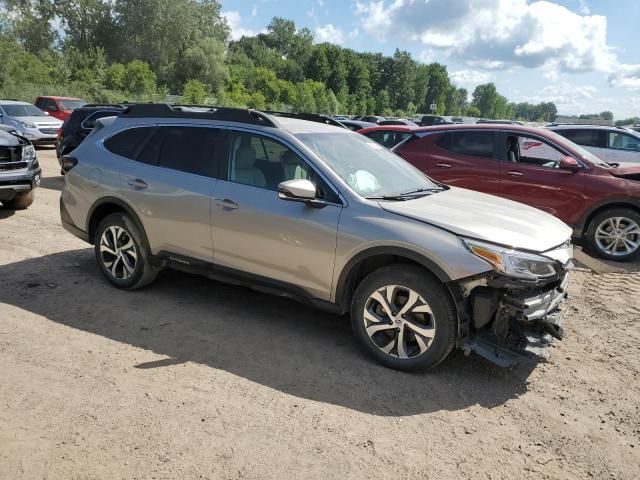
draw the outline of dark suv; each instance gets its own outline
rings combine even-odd
[[[117,115],[124,110],[125,106],[118,104],[110,105],[88,104],[74,110],[63,124],[58,133],[56,145],[56,151],[59,161],[62,156],[72,151],[85,139],[95,126],[96,121],[100,118]]]
[[[612,164],[604,162],[583,148],[549,129],[514,125],[479,124],[473,125],[448,125],[426,128],[406,129],[414,135],[396,147],[394,151],[431,177],[447,184],[497,195],[536,207],[554,215],[573,227],[576,239],[584,237],[589,248],[602,258],[620,261],[629,261],[640,256],[640,166]]]

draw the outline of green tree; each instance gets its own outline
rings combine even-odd
[[[604,111],[599,114],[599,115],[601,119],[605,120],[612,121],[614,117],[612,112],[610,111]]]
[[[106,72],[105,79],[106,85],[110,88],[116,90],[123,90],[125,85],[126,70],[126,66],[120,63],[112,63],[108,68]]]
[[[207,96],[207,87],[204,83],[194,79],[190,79],[184,84],[182,92],[183,102],[189,104],[204,104]]]
[[[321,45],[314,48],[306,67],[305,72],[305,76],[310,79],[322,82],[326,82],[331,72],[329,62],[325,50],[322,45]]]
[[[139,60],[134,60],[127,64],[124,82],[125,89],[137,95],[148,94],[154,92],[156,88],[156,76],[148,64]]]
[[[196,79],[209,86],[212,92],[216,92],[223,88],[229,77],[229,71],[225,61],[225,48],[223,43],[213,37],[208,38],[201,38],[193,44],[186,47],[184,51],[179,55],[176,63],[175,74],[175,82],[179,83],[189,79]]]
[[[481,117],[490,118],[495,118],[494,113],[498,94],[494,83],[489,83],[488,84],[478,85],[475,89],[472,95],[473,100],[471,104],[478,109]]]

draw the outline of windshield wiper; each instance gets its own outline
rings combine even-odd
[[[365,198],[372,200],[381,200],[400,201],[404,201],[409,200],[416,197],[434,193],[440,192],[444,190],[444,188],[437,187],[439,188],[420,188],[400,193],[401,194],[390,195],[370,196]]]

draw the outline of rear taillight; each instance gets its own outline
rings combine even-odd
[[[61,159],[61,167],[63,171],[67,172],[77,165],[78,161],[75,157],[68,155],[64,155]]]

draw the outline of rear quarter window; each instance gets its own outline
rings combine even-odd
[[[155,130],[155,127],[137,127],[133,128],[130,128],[115,134],[104,141],[104,145],[107,150],[117,155],[130,159],[135,160],[138,153]]]

